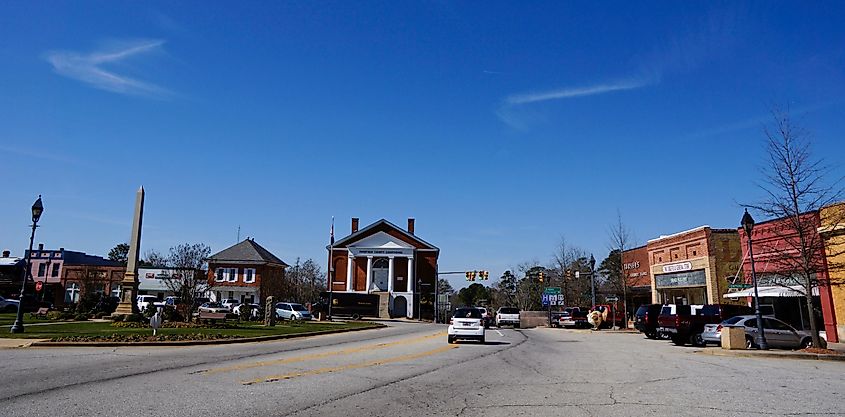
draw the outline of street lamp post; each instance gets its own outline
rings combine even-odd
[[[741,225],[745,232],[747,237],[750,262],[754,291],[755,312],[757,324],[757,329],[759,336],[758,347],[762,350],[767,350],[768,348],[767,342],[765,336],[761,311],[759,302],[758,285],[755,268],[752,245],[752,233],[755,222],[746,209],[741,221]]]
[[[24,295],[26,282],[31,269],[31,255],[33,244],[35,231],[37,227],[37,224],[43,211],[43,206],[40,194],[37,200],[36,200],[31,209],[32,215],[32,228],[29,247],[29,250],[26,254],[26,266],[23,273],[18,309],[16,317],[16,320],[10,330],[11,333],[24,333],[23,315]]]
[[[596,262],[594,257],[591,253],[590,261],[591,275],[591,292],[592,308],[595,308],[596,304],[595,289],[595,278],[594,280],[595,272],[595,264]]]

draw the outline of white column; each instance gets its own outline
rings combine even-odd
[[[353,287],[354,262],[355,258],[348,254],[347,265],[347,269],[346,288],[347,292],[352,291]]]
[[[373,257],[371,256],[367,256],[366,275],[366,290],[368,294],[370,291],[372,280],[372,269]]]
[[[407,291],[413,294],[414,290],[414,271],[413,267],[414,257],[407,257],[407,278],[408,280]]]
[[[392,257],[389,257],[388,276],[388,292],[392,294],[394,287],[393,283],[394,279],[394,257],[390,256]]]

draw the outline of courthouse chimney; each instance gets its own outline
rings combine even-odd
[[[414,234],[415,224],[415,219],[413,218],[408,218],[408,222],[407,231],[411,234],[413,235]]]
[[[44,246],[44,244],[43,243],[39,243],[38,246],[38,250],[41,251],[43,250]]]
[[[351,220],[351,233],[355,233],[358,231],[359,227],[359,218],[357,218],[353,217]]]

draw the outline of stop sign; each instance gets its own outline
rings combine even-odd
[[[35,285],[35,289],[38,293],[39,292],[41,291],[43,286],[43,282],[41,281],[37,281]]]

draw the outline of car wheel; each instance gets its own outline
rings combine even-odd
[[[812,348],[813,346],[812,339],[811,337],[807,337],[802,340],[800,345],[801,349]]]
[[[700,333],[697,333],[690,336],[690,343],[692,346],[697,347],[705,346],[706,344],[703,339]]]
[[[659,335],[655,332],[648,332],[650,333],[646,333],[646,337],[650,339],[658,339],[659,337]]]
[[[483,335],[480,339],[480,343],[483,344],[487,343],[486,342],[486,337],[484,336]]]
[[[453,336],[449,335],[448,337],[447,335],[447,340],[449,344],[454,344],[455,342],[455,338]]]
[[[358,320],[362,317],[359,314],[355,313],[356,314],[352,314],[351,317],[354,320]]]
[[[756,349],[757,347],[753,340],[750,336],[746,336],[746,341],[745,345],[746,349]]]

